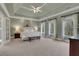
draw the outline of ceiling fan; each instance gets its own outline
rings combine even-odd
[[[33,11],[34,13],[38,13],[43,11],[39,9],[43,8],[46,4],[45,2],[43,5],[36,7],[32,5],[32,7],[31,5],[32,9],[27,7],[23,7],[25,6],[21,7],[30,11]]]

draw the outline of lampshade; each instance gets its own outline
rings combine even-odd
[[[36,25],[34,28],[37,32],[38,28]]]
[[[20,33],[20,26],[15,26],[15,33]]]

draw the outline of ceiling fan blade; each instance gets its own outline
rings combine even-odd
[[[44,7],[47,3],[44,3],[43,5],[38,8],[40,8]]]
[[[39,10],[38,13],[40,12],[41,14],[42,10]]]
[[[39,10],[39,12],[42,12],[42,10]]]
[[[32,7],[33,9],[37,9],[33,6]]]
[[[36,13],[36,10],[33,10],[34,13]]]
[[[32,11],[32,9],[27,7],[22,6],[24,7],[21,8],[26,9],[30,11]]]

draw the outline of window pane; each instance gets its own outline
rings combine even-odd
[[[1,26],[1,17],[0,19],[0,28]]]
[[[54,33],[54,25],[55,24],[51,23],[51,33]]]
[[[79,28],[79,24],[76,26],[78,26],[77,28],[78,34],[79,36]],[[79,23],[79,21],[77,22]]]
[[[44,33],[44,24],[42,29],[43,31]]]
[[[2,39],[2,34],[0,29],[0,39]]]
[[[66,21],[65,26],[65,35],[73,36],[73,21]]]
[[[9,40],[9,20],[6,19],[6,40]]]

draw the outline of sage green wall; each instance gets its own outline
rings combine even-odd
[[[56,37],[58,38],[62,38],[62,21],[61,17],[57,17],[56,24]]]
[[[22,23],[22,20],[20,19],[11,19],[11,28],[10,26],[11,30],[11,35],[14,36],[15,30],[14,26],[15,26],[19,25],[21,28],[22,30],[26,24],[29,24],[30,26],[30,21],[26,20]],[[38,28],[39,29],[40,29],[39,26],[40,28],[39,23],[40,22],[34,21],[32,22],[32,26],[37,26]]]

